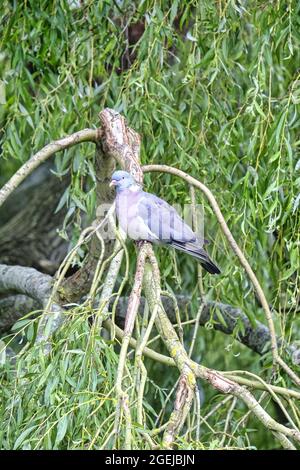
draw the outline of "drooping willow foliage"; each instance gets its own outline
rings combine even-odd
[[[1,7],[0,46],[0,134],[1,140],[0,181],[1,185],[34,153],[50,141],[84,128],[99,126],[98,112],[107,106],[119,111],[142,137],[141,163],[163,163],[179,168],[205,183],[215,195],[226,220],[262,284],[273,313],[277,332],[289,344],[299,338],[299,289],[300,241],[299,218],[300,196],[299,115],[300,93],[300,4],[296,1],[207,0],[199,1],[29,1],[4,2]],[[18,324],[16,330],[28,339],[27,348],[17,365],[3,366],[2,381],[0,446],[4,448],[99,448],[122,444],[122,429],[116,443],[111,437],[115,408],[114,385],[118,354],[113,344],[103,339],[91,326],[91,311],[78,308],[70,311],[71,320],[58,332],[50,360],[44,357],[38,347],[30,346],[36,320]],[[205,417],[215,407],[216,411],[200,424],[200,438],[197,434],[196,413],[189,417],[177,443],[181,448],[274,447],[274,438],[251,417],[244,420],[245,407],[230,400],[217,406],[225,398],[206,386],[201,390],[201,416]],[[228,247],[206,202],[197,194],[197,202],[205,205],[205,237],[211,241],[209,251],[223,271],[219,277],[204,276],[204,291],[208,299],[240,307],[252,321],[265,319],[244,271]],[[78,213],[84,210],[92,220],[95,210],[94,147],[88,143],[55,155],[56,176],[71,174],[71,183],[59,205],[69,207],[65,223],[74,227],[73,244],[81,229]],[[194,353],[195,360],[219,370],[245,369],[270,380],[271,356],[266,354],[264,361],[241,345],[233,336],[225,336],[212,330],[209,323],[199,330]],[[165,372],[165,365],[152,363],[149,358],[147,365],[149,371],[143,408],[149,427],[161,426],[172,408],[173,396],[167,398],[178,376],[176,369]],[[164,290],[192,295],[192,313],[197,311],[197,265],[192,259],[161,249],[157,252]],[[190,203],[189,190],[179,179],[163,174],[145,175],[145,187],[172,203]],[[147,443],[137,425],[134,429],[135,448],[147,448]],[[128,384],[133,383],[134,362],[130,355],[127,362]],[[290,379],[283,374],[273,378],[278,386],[291,386]],[[192,327],[184,327],[186,345],[191,341]],[[133,409],[136,398],[133,385],[128,386]],[[271,412],[279,412],[266,398],[263,405]],[[129,269],[133,271],[136,258],[131,256]],[[159,446],[161,434],[151,437]],[[294,418],[299,424],[300,416],[296,408]],[[154,349],[161,350],[161,342],[155,342]]]

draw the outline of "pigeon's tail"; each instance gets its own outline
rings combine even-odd
[[[221,271],[219,269],[213,262],[205,251],[200,247],[198,243],[194,242],[181,242],[176,240],[172,240],[169,244],[173,247],[190,255],[194,257],[198,260],[205,270],[212,274],[220,274]]]

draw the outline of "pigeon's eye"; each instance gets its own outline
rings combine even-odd
[[[121,178],[124,180],[124,177]]]

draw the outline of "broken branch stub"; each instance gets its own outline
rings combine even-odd
[[[124,117],[112,109],[106,108],[99,115],[101,121],[103,132],[103,147],[105,152],[116,160],[122,168],[131,173],[138,183],[143,183],[143,172],[142,172],[139,160],[140,146],[140,135],[128,126]]]
[[[111,175],[115,169],[116,161],[124,169],[132,174],[140,184],[143,180],[143,173],[139,164],[140,136],[135,131],[128,127],[124,117],[112,109],[106,108],[99,115],[101,123],[101,140],[97,143],[95,160],[96,180],[96,196],[97,206],[103,205],[108,206],[112,204],[114,199],[114,192],[109,186]],[[99,241],[95,235],[92,240],[86,260],[82,268],[77,271],[63,282],[59,290],[60,297],[69,302],[77,301],[89,291],[92,282],[99,257]],[[105,241],[105,251],[104,260],[110,256],[113,250],[114,241],[108,237]],[[103,214],[95,220],[98,226],[105,214]]]

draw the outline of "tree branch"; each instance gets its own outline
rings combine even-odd
[[[254,328],[247,316],[238,308],[217,302],[209,301],[203,307],[199,323],[199,325],[205,327],[209,321],[214,329],[228,335],[232,334],[239,323],[242,323],[244,333],[239,332],[236,339],[248,348],[261,355],[268,351],[268,346],[270,342],[270,334],[268,328],[262,323],[257,320]],[[12,295],[8,297],[0,300],[0,333],[8,331],[17,320],[27,313],[42,307],[42,301],[33,303],[32,299],[28,297],[19,295],[15,296]],[[126,313],[128,306],[128,297],[120,297],[117,303],[115,314],[117,325],[123,327]],[[169,297],[162,295],[161,299],[165,311],[172,323],[176,322],[176,319],[173,302]],[[291,344],[282,346],[291,354],[293,362],[298,366],[300,362],[300,349],[295,345]],[[182,312],[190,309],[191,304],[191,300],[189,296],[180,295],[176,297],[179,310]],[[107,301],[112,293],[112,283],[116,276],[115,269],[112,275],[108,271],[109,277],[109,290],[103,289],[102,294],[103,301]],[[116,301],[112,299],[106,303],[105,312],[112,311]],[[140,301],[139,312],[144,310],[145,302],[145,298],[141,297]],[[118,257],[116,263],[118,273],[120,263]],[[282,340],[278,338],[278,344],[282,344]],[[191,315],[188,313],[187,318],[191,319]],[[221,321],[219,315],[222,316],[223,321]],[[103,303],[99,300],[99,306]],[[219,316],[215,311],[218,310]]]
[[[3,187],[0,191],[0,207],[10,194],[19,186],[22,181],[38,167],[41,163],[45,161],[55,153],[58,151],[71,147],[79,143],[88,141],[97,142],[100,137],[99,129],[84,129],[66,137],[50,143],[31,157],[11,178]]]
[[[232,249],[237,256],[245,270],[257,294],[259,300],[266,316],[269,328],[271,340],[271,346],[273,358],[273,363],[280,365],[297,385],[300,386],[300,379],[282,359],[279,355],[275,329],[271,311],[263,290],[256,276],[242,251],[236,242],[226,222],[215,198],[211,191],[201,182],[178,169],[170,167],[166,165],[147,165],[142,167],[143,172],[164,172],[178,176],[199,189],[205,194],[216,216],[222,230]]]
[[[164,435],[164,444],[166,448],[171,448],[175,437],[183,425],[192,404],[197,377],[206,381],[221,393],[233,395],[243,401],[265,427],[271,430],[284,447],[293,448],[288,437],[300,442],[300,432],[296,429],[291,429],[276,422],[261,406],[249,390],[239,384],[248,380],[233,373],[234,381],[221,373],[198,364],[190,359],[165,312],[160,297],[160,274],[151,244],[145,243],[140,250],[138,260],[145,260],[145,253],[150,262],[145,265],[143,280],[143,286],[146,298],[158,331],[170,354],[170,358],[158,354],[144,346],[141,353],[151,355],[169,365],[176,365],[181,374],[181,378],[173,410]],[[118,161],[122,167],[131,172],[140,183],[143,179],[138,157],[139,147],[139,136],[126,125],[124,118],[114,111],[107,109],[102,112],[102,125],[104,133],[103,146],[106,153]],[[254,286],[268,319],[273,356],[295,381],[295,375],[281,359],[278,354],[277,344],[273,322],[270,310],[260,285],[249,264],[232,236],[213,195],[206,186],[184,173],[169,167],[152,165],[144,167],[145,171],[165,171],[182,177],[191,184],[199,188],[205,193],[213,208],[224,232],[233,250],[239,258]],[[2,285],[2,292],[15,292],[28,295],[37,300],[43,297],[47,302],[51,289],[50,276],[40,278],[40,274],[30,268],[0,266],[0,294]],[[136,281],[128,308],[128,314],[125,324],[125,332],[119,336],[123,337],[119,369],[124,366],[129,344],[135,345],[131,335],[134,327],[134,319],[139,307],[141,288],[140,276],[144,269],[137,268]],[[54,151],[47,147],[24,165],[0,192],[0,204],[28,174]],[[125,399],[123,406],[126,419],[125,446],[130,448],[131,422],[129,404],[126,396],[122,394]],[[251,380],[249,386],[260,389],[265,387],[264,382]],[[56,306],[61,319],[61,306],[55,303],[57,298],[51,299],[51,309]],[[118,374],[118,389],[122,391],[122,374]],[[285,390],[285,395],[298,392]],[[275,386],[267,386],[275,393]],[[16,271],[21,269],[28,270],[22,273]],[[19,276],[18,280],[14,279],[14,274]],[[140,343],[136,342],[138,348]]]
[[[247,406],[256,416],[261,423],[268,429],[270,429],[281,443],[287,443],[278,433],[294,439],[300,444],[300,430],[287,428],[274,420],[262,407],[251,393],[251,392],[244,387],[240,386],[236,381],[230,380],[225,377],[220,373],[212,369],[209,369],[191,360],[188,356],[163,308],[160,302],[158,310],[158,319],[156,325],[163,340],[171,356],[174,360],[178,369],[181,373],[185,372],[188,381],[193,387],[195,377],[201,378],[209,383],[216,389],[222,393],[232,395],[243,401]],[[152,310],[157,303],[155,290],[153,287],[154,279],[157,275],[157,268],[153,270],[148,263],[145,270],[145,294],[150,307]]]
[[[261,355],[268,351],[268,346],[271,340],[268,328],[262,323],[257,320],[254,328],[246,315],[241,309],[225,304],[212,301],[208,301],[203,306],[199,322],[200,326],[206,326],[209,321],[215,330],[220,331],[225,334],[233,334],[238,324],[242,325],[242,331],[238,332],[236,339],[243,344],[255,352]],[[162,295],[161,298],[163,305],[165,311],[172,323],[176,322],[176,318],[173,301],[169,297]],[[120,297],[116,310],[116,318],[119,325],[123,324],[128,301],[128,297]],[[190,313],[191,299],[189,296],[179,295],[176,299],[178,307],[181,312],[187,311],[187,318],[191,320],[192,316]],[[284,345],[285,349],[293,356],[293,361],[296,365],[300,363],[300,351],[295,344]],[[140,307],[140,313],[144,310],[145,298],[141,296]],[[278,344],[282,345],[282,340],[277,338]],[[219,320],[221,315],[223,321]]]
[[[16,293],[25,295],[43,304],[46,298],[47,300],[52,288],[52,277],[41,273],[35,269],[21,266],[11,266],[0,264],[0,294]]]
[[[122,384],[128,348],[134,327],[136,316],[138,312],[140,298],[141,294],[142,284],[146,254],[146,248],[142,248],[138,255],[136,272],[135,276],[134,285],[129,299],[125,322],[124,335],[122,339],[122,343],[120,353],[116,379],[117,405],[114,429],[117,436],[120,424],[121,408],[123,408],[126,421],[125,444],[124,446],[125,450],[131,449],[131,415],[129,405],[129,398],[127,393],[123,388]]]

